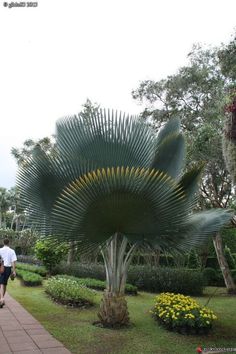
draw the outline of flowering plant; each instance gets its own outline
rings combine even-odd
[[[169,293],[162,293],[155,298],[155,303],[154,308],[152,312],[155,319],[162,325],[168,329],[177,331],[181,333],[188,333],[195,334],[200,333],[200,334],[208,332],[212,326],[212,322],[217,319],[214,313],[209,309],[205,307],[199,305],[195,300],[190,297],[179,294]]]

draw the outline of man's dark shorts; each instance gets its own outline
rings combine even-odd
[[[4,271],[1,275],[0,273],[0,284],[7,285],[7,283],[11,273],[11,267],[4,267]]]

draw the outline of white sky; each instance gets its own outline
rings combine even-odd
[[[15,184],[16,163],[9,153],[12,146],[21,147],[23,141],[29,138],[37,139],[54,133],[55,121],[62,116],[78,113],[83,103],[89,98],[104,107],[117,109],[132,113],[139,113],[143,109],[131,98],[131,91],[136,88],[143,79],[157,80],[175,72],[177,68],[185,64],[187,53],[191,50],[192,44],[198,42],[215,45],[229,41],[235,29],[236,0],[230,0],[59,0],[38,0],[38,8],[10,8],[2,6],[4,1],[0,0],[0,173],[0,186],[9,188]]]

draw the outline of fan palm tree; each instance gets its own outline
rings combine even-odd
[[[89,119],[79,116],[58,120],[56,135],[57,153],[53,158],[43,152],[40,148],[36,149],[26,168],[18,170],[18,184],[22,196],[30,212],[32,222],[48,237],[53,237],[60,241],[77,241],[81,250],[89,250],[100,249],[104,259],[107,285],[100,308],[99,317],[104,326],[124,325],[130,322],[124,292],[128,267],[135,249],[142,245],[169,252],[184,252],[204,241],[206,237],[216,231],[230,219],[231,214],[224,210],[214,210],[193,214],[192,209],[196,199],[197,184],[203,167],[198,165],[183,175],[182,171],[185,166],[185,145],[184,138],[180,131],[180,123],[178,119],[171,119],[157,136],[149,126],[132,117],[103,110],[90,113]]]

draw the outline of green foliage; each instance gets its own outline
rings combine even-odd
[[[99,290],[101,291],[105,289],[106,287],[105,281],[100,280],[96,279],[88,278],[78,278],[73,276],[63,275],[58,275],[54,277],[57,279],[61,279],[61,278],[65,279],[69,279],[79,282],[77,283],[81,285],[95,290]],[[125,293],[128,294],[133,295],[137,295],[137,287],[130,284],[126,284],[125,289]]]
[[[236,309],[234,296],[228,296],[225,290],[221,288],[215,293],[216,289],[210,288],[206,289],[205,296],[196,299],[200,304],[205,305],[208,297],[214,294],[211,298],[209,306],[217,315],[218,319],[209,336],[196,337],[179,335],[165,330],[157,324],[149,314],[154,305],[153,298],[153,294],[148,293],[144,293],[134,298],[128,295],[127,299],[132,326],[120,332],[113,330],[90,325],[96,317],[101,296],[101,292],[96,294],[96,305],[85,310],[72,310],[66,306],[59,306],[48,297],[40,286],[32,288],[20,286],[17,279],[9,284],[8,291],[13,298],[20,302],[23,307],[42,323],[45,328],[58,340],[62,342],[71,353],[93,354],[97,353],[128,354],[155,354],[193,354],[200,343],[203,346],[223,348],[235,347]],[[4,316],[2,312],[0,316]]]
[[[169,330],[173,330],[185,334],[203,334],[208,333],[209,329],[211,329],[213,321],[217,319],[214,313],[209,309],[205,307],[201,306],[193,299],[187,296],[183,296],[182,294],[163,293],[155,298],[155,303],[153,313],[154,318],[162,325]]]
[[[220,48],[208,48],[195,45],[188,56],[189,62],[187,66],[182,67],[173,75],[169,75],[164,79],[156,82],[151,80],[142,81],[138,89],[133,92],[133,98],[146,102],[146,108],[142,115],[144,119],[151,118],[155,125],[159,127],[161,123],[167,121],[172,117],[180,116],[183,129],[186,133],[187,141],[188,161],[190,165],[194,162],[205,161],[204,178],[202,182],[200,205],[201,208],[207,208],[217,206],[226,207],[232,198],[231,182],[224,163],[221,141],[224,116],[224,108],[226,101],[226,93],[230,85],[228,78],[222,72],[218,56],[218,52]],[[224,54],[228,55],[227,50]]]
[[[39,234],[31,229],[26,229],[22,231],[17,231],[10,229],[0,229],[0,244],[3,243],[3,239],[7,237],[10,241],[11,247],[15,248],[16,254],[25,255],[27,255],[32,254],[33,250],[34,247],[36,242],[39,237]]]
[[[17,267],[17,272],[20,268],[20,270],[24,270],[28,272],[32,272],[41,275],[43,277],[45,277],[47,275],[47,271],[45,267],[41,266],[27,264],[25,263],[17,262],[16,269]]]
[[[42,283],[43,277],[38,274],[31,272],[25,271],[27,270],[17,269],[17,275],[20,279],[21,277],[21,282],[26,286],[35,286],[42,285]]]
[[[218,55],[220,62],[221,69],[223,74],[229,78],[230,78],[235,85],[236,75],[236,36],[234,36],[234,37],[230,42],[230,43],[223,46],[218,53]]]
[[[18,176],[18,184],[26,205],[30,204],[31,218],[47,235],[51,232],[59,241],[78,241],[87,249],[95,249],[117,232],[126,236],[130,243],[144,242],[167,251],[188,249],[199,244],[210,234],[220,228],[232,216],[221,209],[196,215],[191,213],[199,179],[202,171],[202,166],[195,167],[186,175],[182,173],[184,166],[185,146],[178,119],[173,118],[163,129],[157,137],[151,127],[132,116],[121,116],[117,113],[102,111],[91,113],[85,125],[84,116],[65,118],[57,122],[57,130],[56,141],[58,152],[53,158],[38,147],[26,168],[20,168]]]
[[[206,267],[215,268],[213,269],[219,270],[219,264],[216,256],[209,256],[207,259],[206,263]]]
[[[201,295],[205,285],[205,281],[203,275],[200,271],[190,270],[183,268],[169,268],[153,267],[146,265],[141,266],[135,265],[130,265],[128,271],[127,281],[141,290],[152,292],[161,292],[163,291],[180,292],[187,295]],[[66,274],[81,278],[92,278],[101,280],[105,280],[105,270],[103,265],[95,264],[88,264],[74,263],[69,266],[64,263],[56,266],[53,271],[53,274]]]
[[[59,274],[65,274],[80,278],[92,278],[101,280],[105,280],[106,276],[105,273],[105,269],[103,264],[91,263],[88,264],[86,263],[73,262],[73,263],[69,265],[65,262],[61,262],[61,263],[56,265],[52,270],[52,274],[54,275]]]
[[[232,270],[231,269],[231,274],[235,282],[236,282],[236,269]]]
[[[159,268],[144,266],[145,267],[140,266],[138,267],[130,267],[128,273],[128,281],[132,284],[136,285],[138,289],[156,293],[163,292],[169,292],[180,293],[188,295],[201,295],[205,286],[205,281],[201,272],[196,270],[190,270],[183,268]]]
[[[28,139],[24,141],[23,146],[22,148],[17,148],[13,147],[11,150],[11,153],[19,166],[26,167],[29,161],[29,159],[35,152],[40,147],[46,154],[55,155],[56,153],[56,148],[55,143],[53,137],[45,137],[34,142],[32,139]]]
[[[18,261],[23,263],[35,265],[40,265],[41,267],[42,263],[40,260],[39,260],[33,255],[18,255],[17,257]]]
[[[218,274],[216,270],[214,268],[206,267],[205,269],[204,267],[203,274],[206,281],[206,284],[209,286],[216,286],[218,278]]]
[[[236,229],[235,227],[233,228],[229,228],[223,229],[222,234],[222,236],[223,244],[228,246],[230,249],[232,253],[236,253]]]
[[[59,263],[64,259],[68,252],[68,245],[64,243],[59,243],[44,239],[45,240],[38,240],[35,246],[35,254],[37,258],[41,261],[46,268],[47,270],[51,271],[53,267]]]
[[[188,256],[188,268],[191,269],[197,269],[201,268],[201,265],[200,260],[196,251],[197,250],[192,249]]]
[[[76,281],[72,279],[68,278],[57,278],[53,277],[48,279],[46,283],[45,288],[46,293],[50,295],[57,302],[71,306],[80,307],[86,307],[94,304],[94,295],[93,291],[89,289],[85,286],[80,284]]]
[[[225,257],[227,261],[228,265],[230,269],[235,269],[236,267],[235,259],[234,258],[229,247],[228,248],[226,244],[224,251]]]

